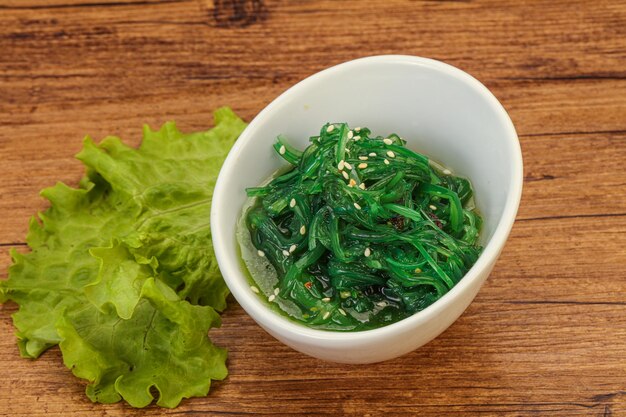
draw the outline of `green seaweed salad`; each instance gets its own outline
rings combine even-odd
[[[285,137],[279,136],[273,148],[290,164],[262,186],[247,189],[248,200],[238,227],[238,236],[244,262],[253,279],[251,289],[264,297],[274,309],[309,327],[343,331],[371,329],[393,323],[426,308],[455,286],[477,259],[482,249],[478,243],[481,218],[474,208],[472,185],[468,179],[452,175],[451,171],[406,147],[406,141],[394,134],[387,137],[372,137],[368,128],[351,128],[343,122],[323,126],[319,136],[310,137],[310,144],[303,152],[289,145]]]

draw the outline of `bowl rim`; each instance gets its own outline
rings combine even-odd
[[[211,209],[211,230],[216,231],[221,230],[222,216],[218,208],[223,205],[226,177],[234,174],[238,155],[251,140],[266,118],[290,96],[319,82],[332,77],[337,73],[367,67],[371,64],[412,64],[442,72],[463,82],[484,98],[505,128],[506,134],[503,140],[508,140],[512,151],[511,160],[512,176],[501,217],[493,233],[476,262],[457,284],[439,299],[423,310],[401,320],[379,328],[344,332],[311,328],[295,322],[266,306],[256,293],[252,292],[243,273],[236,252],[229,255],[230,250],[214,232],[212,239],[217,260],[225,281],[233,295],[248,314],[263,327],[267,327],[283,335],[289,334],[302,339],[341,343],[350,345],[395,334],[402,333],[434,318],[464,293],[465,290],[481,277],[481,272],[495,262],[505,244],[516,217],[521,198],[523,182],[523,165],[521,148],[516,130],[506,110],[493,94],[477,79],[465,72],[449,64],[433,59],[408,55],[378,55],[355,59],[332,66],[311,75],[288,88],[257,114],[242,133],[230,151],[220,171],[214,190],[213,203]]]

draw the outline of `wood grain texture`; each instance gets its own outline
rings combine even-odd
[[[0,0],[0,277],[6,277],[9,246],[23,252],[28,217],[47,206],[37,191],[60,180],[75,185],[83,172],[74,157],[86,133],[98,139],[113,133],[137,144],[143,122],[155,126],[174,119],[184,131],[209,127],[211,110],[226,103],[248,120],[288,86],[322,68],[361,56],[388,53],[414,54],[440,59],[464,69],[486,84],[507,108],[520,135],[525,163],[524,196],[511,237],[489,280],[463,316],[439,338],[405,357],[376,365],[348,366],[325,363],[292,351],[265,334],[233,300],[213,340],[229,349],[229,379],[215,383],[209,397],[185,400],[179,408],[134,410],[122,404],[94,405],[84,396],[84,384],[63,367],[58,349],[53,349],[34,362],[19,358],[10,317],[16,305],[0,305],[0,416],[268,415],[343,415],[626,416],[626,63],[626,3],[618,1],[447,1],[215,0]]]

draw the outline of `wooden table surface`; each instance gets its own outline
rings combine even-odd
[[[293,83],[323,68],[361,56],[396,53],[438,58],[471,73],[489,87],[509,112],[520,136],[525,166],[524,194],[516,223],[500,260],[472,305],[455,324],[431,343],[404,357],[376,365],[350,366],[325,363],[291,350],[267,335],[232,301],[212,339],[229,349],[229,378],[214,384],[209,397],[186,400],[174,411],[153,406],[139,411],[122,404],[92,404],[84,394],[84,383],[66,370],[56,347],[34,362],[19,357],[10,316],[17,306],[10,303],[0,307],[0,416],[270,415],[366,415],[626,416],[626,3],[622,1],[495,1],[167,0],[0,0],[0,269],[6,278],[9,246],[26,251],[24,240],[29,217],[47,205],[37,192],[59,180],[76,185],[83,169],[73,157],[87,132],[96,138],[115,133],[136,145],[144,122],[154,127],[173,118],[182,130],[207,129],[214,108],[227,104],[248,120]]]

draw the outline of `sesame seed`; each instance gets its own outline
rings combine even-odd
[[[258,256],[263,257],[265,257],[265,253],[261,250],[258,250],[257,252]]]
[[[389,158],[393,158],[395,157],[395,153],[392,151],[387,151],[387,156],[391,157]]]
[[[325,320],[329,318],[330,316],[330,312],[326,312],[323,316],[323,320]]]
[[[358,134],[356,137],[355,135],[353,139],[356,141],[360,140],[361,138]]]
[[[279,150],[279,154],[284,155],[286,153],[286,149],[284,145],[281,145],[280,149]]]
[[[344,178],[347,180],[349,179],[349,176],[347,172],[345,171],[341,171]]]
[[[274,293],[274,295],[278,295],[280,291],[280,290],[279,288],[275,288]]]
[[[364,255],[365,257],[369,257],[371,255],[371,251],[369,247],[367,247],[364,251]]]
[[[273,294],[268,297],[268,301],[271,302],[275,300],[276,296]]]
[[[350,187],[354,187],[352,186],[356,185],[356,181],[354,179],[350,179],[348,186]]]
[[[344,169],[345,163],[344,159],[343,161],[342,159],[338,164],[338,168],[340,171]]]
[[[339,308],[338,310],[340,314],[342,314],[344,316],[348,315],[346,313],[343,309]]]
[[[345,169],[346,167],[349,171],[350,170],[352,169],[352,165],[347,162],[344,163]]]
[[[340,297],[344,299],[350,297],[351,293],[348,291],[341,291],[340,293]]]
[[[286,250],[284,250],[283,249],[282,254],[287,257],[290,255],[290,252]]]
[[[360,133],[361,128],[359,127],[357,127],[353,130],[358,133],[359,131]]]
[[[370,157],[374,157],[378,155],[374,152],[372,152],[368,154]]]
[[[390,145],[394,142],[391,139],[387,138],[386,137],[383,141],[385,144]]]
[[[358,158],[363,161],[368,160],[368,157],[366,156],[359,156]]]
[[[449,169],[445,169],[442,171],[444,175],[451,175],[451,171]]]
[[[329,133],[333,131],[335,126],[331,124],[331,125],[328,126],[326,130]]]
[[[302,225],[300,229],[300,233],[301,235],[305,235],[306,233],[306,226],[304,225]]]
[[[376,304],[381,307],[386,307],[387,305],[387,303],[383,301],[379,302]]]
[[[437,208],[437,207],[433,205],[429,205],[429,208],[432,210],[436,210]]]
[[[355,201],[354,206],[357,210],[361,210],[361,206],[357,203]]]
[[[255,286],[250,286],[250,288],[253,292],[258,294],[259,293],[259,289]]]
[[[360,163],[358,166],[358,168],[363,169],[367,168],[368,164],[366,163]]]
[[[423,271],[419,268],[417,268],[413,271],[418,274],[422,272]]]
[[[354,135],[352,131],[349,131],[347,135],[348,139],[352,139]]]
[[[326,302],[330,302],[331,299],[328,297],[326,297],[321,299],[323,300],[321,301]]]
[[[293,197],[290,201],[289,206],[292,208],[296,206],[296,201]]]
[[[294,244],[290,246],[289,251],[291,253],[292,253],[297,249],[297,245],[295,244]]]
[[[384,163],[387,165],[391,164],[390,163],[388,159],[384,159]]]
[[[365,190],[366,187],[364,183],[361,183],[359,186],[360,189]]]

